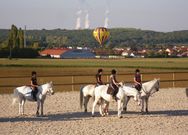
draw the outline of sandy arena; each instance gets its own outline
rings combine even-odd
[[[123,118],[119,119],[117,116],[117,104],[114,100],[110,104],[110,112],[109,116],[105,117],[100,117],[97,106],[96,111],[96,117],[91,117],[91,109],[92,101],[89,102],[88,109],[89,113],[85,113],[80,109],[79,102],[79,92],[74,92],[56,93],[52,96],[48,96],[45,102],[44,107],[44,117],[35,117],[36,107],[36,103],[26,102],[25,107],[25,116],[18,116],[18,103],[15,104],[15,106],[11,106],[12,100],[12,95],[0,95],[0,135],[104,135],[128,135],[126,134],[133,135],[160,135],[188,135],[188,97],[186,97],[185,89],[181,88],[174,89],[161,89],[150,98],[149,104],[149,108],[150,114],[146,115],[140,115],[140,108],[133,99],[129,102],[128,107],[128,112],[123,114]]]

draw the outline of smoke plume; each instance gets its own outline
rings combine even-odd
[[[77,14],[76,25],[75,29],[80,29],[81,27],[81,18],[82,10],[78,10],[76,14]]]
[[[87,10],[84,12],[86,12],[85,19],[85,29],[88,29],[89,27],[89,22],[90,24],[89,19],[89,14]]]
[[[107,9],[106,8],[105,14],[104,27],[108,28],[109,24],[109,16],[108,18],[110,11]]]

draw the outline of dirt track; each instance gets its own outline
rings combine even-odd
[[[102,134],[117,135],[121,134],[123,135],[130,134],[159,135],[157,134],[182,135],[187,135],[188,131],[188,99],[186,96],[185,89],[180,88],[178,89],[162,89],[151,98],[149,103],[149,107],[150,115],[139,115],[140,108],[132,99],[128,106],[128,112],[124,114],[122,119],[117,118],[117,107],[116,102],[112,101],[110,105],[110,115],[106,117],[100,117],[97,109],[96,117],[91,117],[91,101],[89,107],[89,113],[84,113],[80,110],[79,105],[79,92],[73,92],[57,93],[53,96],[47,97],[44,108],[45,117],[35,117],[36,105],[35,103],[26,102],[25,107],[25,112],[27,115],[20,117],[18,115],[18,103],[14,106],[10,105],[12,101],[11,95],[0,95],[0,135],[17,135],[21,134],[34,135],[43,135],[68,134],[72,135],[83,134],[95,135]]]

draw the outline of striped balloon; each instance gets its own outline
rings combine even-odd
[[[110,34],[108,30],[106,29],[108,28],[103,27],[99,27],[97,28],[93,31],[93,35],[95,38],[99,43],[101,45],[107,40]]]

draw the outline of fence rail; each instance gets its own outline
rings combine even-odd
[[[54,83],[54,86],[59,87],[71,87],[71,90],[77,90],[77,87],[80,85],[93,84],[95,83],[95,78],[93,74],[81,75],[63,75],[59,74],[57,75],[40,75],[39,78],[49,78],[52,80],[54,80],[53,78],[57,78],[55,79]],[[188,74],[188,72],[149,72],[145,73],[142,73],[143,78],[143,82],[149,81],[150,80],[154,78],[160,78],[160,82],[163,83],[169,83],[164,87],[176,87],[178,82],[183,82],[188,82]],[[20,79],[29,80],[24,78],[30,78],[30,76],[0,76],[0,90],[2,88],[11,88],[20,86],[24,84],[25,83],[14,83],[12,84],[7,82],[5,83],[1,83],[2,82],[1,80],[7,80],[11,79],[18,80]],[[129,73],[127,74],[118,74],[118,79],[120,76],[121,80],[125,80],[126,83],[133,83],[132,79],[134,75],[134,74]],[[109,74],[104,74],[103,77],[105,83],[108,83],[109,81]],[[188,84],[188,83],[187,83],[187,86],[186,85],[186,83],[182,86],[187,88]],[[85,80],[83,79],[79,79],[81,78],[85,78]],[[58,80],[62,80],[62,82],[58,82],[60,81]],[[65,83],[61,83],[63,82],[67,82]],[[60,79],[57,79],[58,78]],[[68,79],[65,79],[66,78]]]

